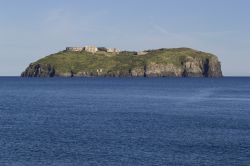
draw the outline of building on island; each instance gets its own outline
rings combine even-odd
[[[70,51],[79,52],[83,50],[83,47],[66,47],[66,51]]]
[[[119,55],[120,50],[116,48],[108,48],[107,51],[109,53],[118,53]]]
[[[112,48],[100,47],[97,48],[96,46],[87,46],[83,47],[66,47],[66,51],[70,51],[79,52],[84,51],[92,53],[96,53],[97,51],[101,51],[109,53],[114,53],[119,54],[120,52],[120,50],[116,48]]]
[[[95,53],[98,51],[97,47],[95,46],[85,46],[84,49],[86,52]]]
[[[70,51],[79,52],[84,51],[92,53],[96,53],[98,51],[97,47],[93,46],[86,46],[84,47],[66,47],[66,51]]]

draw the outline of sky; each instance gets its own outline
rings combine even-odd
[[[250,1],[248,0],[44,0],[40,1],[28,0],[0,0],[0,76],[19,76],[30,63],[50,54],[63,50],[68,46],[78,46],[91,45],[111,47],[115,47],[124,50],[139,50],[161,48],[169,48],[188,47],[217,55],[221,62],[224,76],[250,76]]]

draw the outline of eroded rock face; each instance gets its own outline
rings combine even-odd
[[[44,64],[46,65],[40,64],[30,64],[30,66],[20,75],[23,77],[54,77],[55,75],[55,71],[54,67],[53,67],[49,64]]]
[[[172,64],[158,64],[152,63],[148,65],[147,66],[145,72],[147,77],[169,77],[167,76],[172,77],[181,77],[183,72],[182,68],[180,67],[178,67]]]
[[[208,70],[206,74],[207,74],[207,77],[221,77],[223,76],[221,68],[221,64],[218,59],[217,57],[213,57],[209,60],[208,65]]]
[[[206,68],[205,70],[205,65],[207,62],[200,59],[196,59],[191,57],[188,57],[185,62],[184,62],[182,67],[183,69],[183,73],[182,75],[186,77],[202,77],[206,75],[204,75]]]
[[[188,57],[183,61],[181,66],[170,64],[151,64],[147,65],[146,69],[145,74],[148,77],[221,77],[222,75],[221,67],[220,63],[216,57],[213,57],[209,59],[204,59],[204,60],[197,58]]]
[[[136,77],[142,77],[146,76],[145,67],[141,67],[139,68],[140,67],[133,69],[131,72],[131,76]]]

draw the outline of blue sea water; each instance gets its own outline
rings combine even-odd
[[[221,78],[34,78],[0,77],[0,166],[82,166],[154,166],[177,165],[221,165],[225,166],[232,165],[250,165],[250,78],[235,78],[231,77]]]

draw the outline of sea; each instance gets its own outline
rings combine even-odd
[[[36,78],[0,77],[0,166],[169,166],[173,165],[198,166],[202,165],[217,166],[250,166],[250,77],[198,78],[73,78]]]

